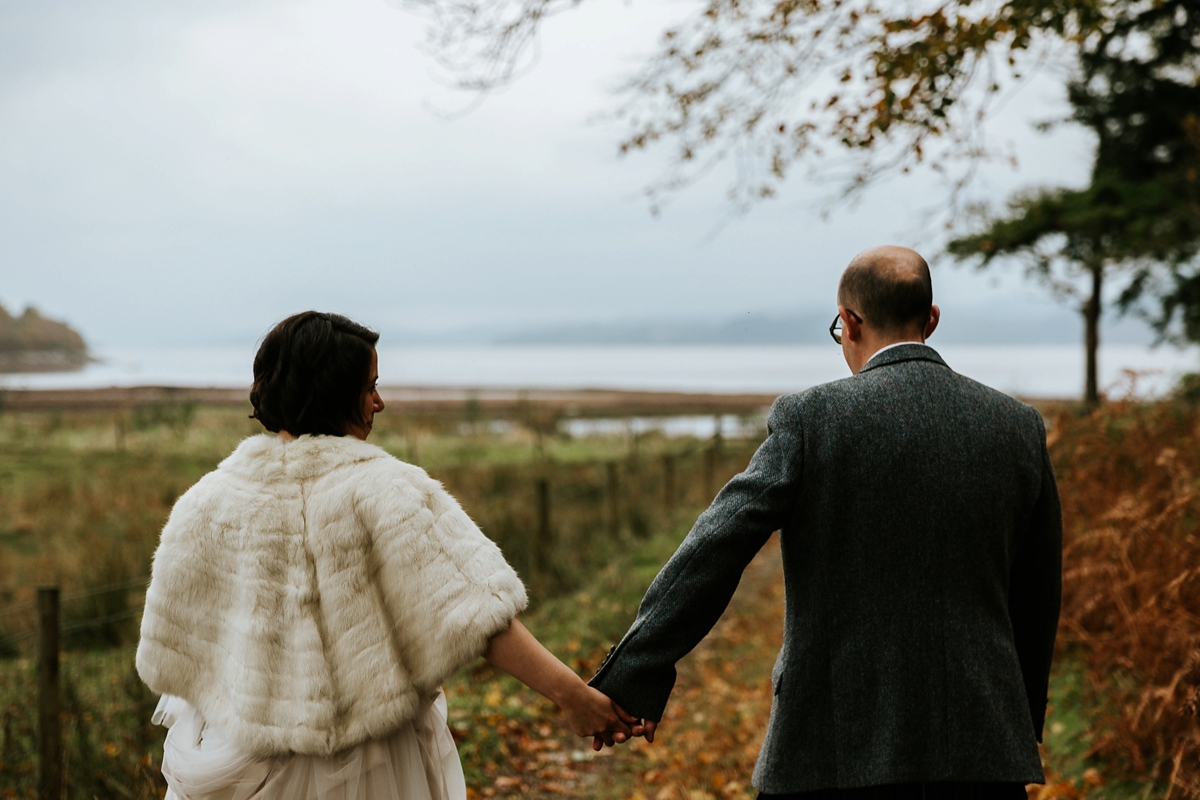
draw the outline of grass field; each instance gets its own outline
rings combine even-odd
[[[132,583],[147,574],[159,531],[177,496],[231,452],[243,437],[262,431],[243,409],[181,405],[157,405],[120,412],[52,412],[0,414],[0,655],[18,653],[34,623],[31,602],[38,584],[55,584],[69,597],[94,588]],[[671,507],[700,504],[743,464],[757,442],[732,440],[713,450],[706,441],[668,440],[660,435],[621,436],[575,439],[555,434],[555,420],[534,416],[524,424],[487,419],[468,408],[464,413],[416,417],[380,416],[371,440],[403,459],[423,466],[444,483],[491,538],[498,542],[538,598],[570,590],[597,564],[605,564],[624,538],[647,537]],[[76,629],[66,637],[67,649],[133,641],[130,621],[83,629],[87,622],[140,606],[136,586],[64,602],[64,626]],[[538,482],[544,481],[548,492],[548,538],[534,535],[543,527]]]
[[[132,672],[132,646],[136,641],[136,616],[158,533],[176,498],[231,451],[243,437],[262,431],[245,409],[161,404],[115,412],[33,412],[0,414],[0,659],[0,721],[0,790],[30,795],[35,775],[31,653],[35,620],[32,604],[36,585],[53,583],[63,589],[64,713],[72,796],[157,796],[163,785],[155,767],[161,754],[161,731],[148,723],[154,700]],[[703,441],[665,438],[656,434],[577,439],[556,434],[556,416],[530,413],[518,421],[489,419],[468,406],[462,413],[378,418],[372,440],[401,458],[422,465],[445,484],[518,569],[529,588],[534,608],[572,594],[636,548],[650,547],[746,463],[758,440]],[[636,598],[621,604],[606,596],[588,605],[598,632],[563,642],[565,654],[584,659],[628,622]],[[477,744],[463,740],[468,771],[475,777],[492,758],[486,736]],[[651,575],[668,553],[650,550],[652,562],[638,572]],[[455,713],[473,707],[469,690]],[[547,486],[544,512],[538,483]],[[476,705],[488,709],[486,692]]]
[[[64,601],[64,713],[71,797],[161,797],[161,730],[148,723],[156,699],[137,680],[132,663],[139,580],[145,576],[160,526],[176,497],[258,427],[238,409],[152,405],[126,412],[0,413],[0,637],[0,777],[0,797],[34,797],[33,669],[28,659],[34,586],[53,581],[70,594],[115,585],[117,589]],[[1041,797],[1200,797],[1200,723],[1196,715],[1200,670],[1200,481],[1200,450],[1195,447],[1200,415],[1188,404],[1112,404],[1090,415],[1071,408],[1047,409],[1052,451],[1063,497],[1066,537],[1064,615],[1044,751],[1050,780]],[[380,418],[373,440],[442,480],[518,568],[536,600],[525,621],[549,647],[586,675],[630,623],[642,592],[715,488],[745,464],[757,440],[712,442],[654,436],[570,440],[555,434],[554,420],[533,415],[517,424],[467,414]],[[693,691],[706,691],[707,680],[727,689],[730,718],[676,721],[687,729],[667,748],[634,748],[613,758],[595,760],[563,731],[550,704],[480,662],[450,682],[451,722],[473,793],[543,796],[581,791],[599,798],[751,797],[744,773],[757,747],[753,674],[775,656],[768,637],[727,634],[715,637],[710,656],[720,663],[720,648],[738,648],[737,665],[695,667]],[[732,631],[770,624],[772,595],[750,602]],[[549,538],[539,547],[539,480],[549,486]],[[729,762],[701,763],[691,747],[731,753]],[[711,739],[723,730],[740,731],[737,742]]]

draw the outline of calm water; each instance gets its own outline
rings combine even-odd
[[[785,393],[849,375],[838,347],[827,346],[504,347],[382,347],[379,354],[382,385],[541,388],[617,388],[621,389]],[[11,388],[84,388],[145,385],[244,387],[251,381],[252,348],[113,348],[99,353],[101,361],[77,373],[0,376],[0,386]],[[952,369],[1006,392],[1032,397],[1070,397],[1080,395],[1083,382],[1083,354],[1081,346],[948,346],[938,349]],[[1200,352],[1167,347],[1113,346],[1101,349],[1101,385],[1108,391],[1123,391],[1128,384],[1127,369],[1138,373],[1137,393],[1156,396],[1168,390],[1181,373],[1200,370]]]

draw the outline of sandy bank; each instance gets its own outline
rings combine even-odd
[[[757,413],[768,407],[776,396],[767,394],[732,394],[626,391],[597,389],[559,390],[538,389],[525,391],[505,388],[466,389],[459,387],[381,387],[381,394],[392,412],[427,413],[465,411],[469,404],[489,415],[518,410],[527,404],[572,415],[620,414],[629,415],[734,413]],[[162,403],[194,403],[204,405],[248,405],[247,390],[232,389],[145,386],[58,390],[0,390],[0,407],[10,411],[123,409]]]

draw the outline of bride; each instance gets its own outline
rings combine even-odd
[[[467,789],[447,723],[441,683],[479,655],[558,704],[574,734],[613,744],[643,730],[544,648],[516,618],[528,602],[523,585],[501,554],[436,480],[365,441],[383,404],[377,389],[377,334],[342,316],[309,311],[285,319],[266,336],[254,360],[253,416],[275,435],[252,436],[177,501],[162,533],[147,593],[137,657],[138,673],[162,698],[152,720],[169,727],[162,766],[170,798],[342,800],[464,800]]]

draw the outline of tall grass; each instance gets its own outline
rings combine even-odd
[[[139,610],[143,599],[139,578],[146,576],[160,529],[175,499],[257,427],[238,410],[198,408],[177,411],[156,409],[116,414],[0,414],[0,648],[0,705],[0,796],[32,797],[36,778],[33,689],[32,638],[25,636],[34,627],[33,595],[38,583],[57,583],[63,588],[64,712],[69,797],[159,797],[164,787],[159,770],[163,729],[148,724],[155,700],[132,669],[137,618],[124,612]],[[703,442],[652,437],[573,440],[555,435],[551,423],[490,426],[487,420],[431,415],[416,419],[380,417],[373,440],[403,459],[418,461],[445,484],[518,569],[538,603],[560,611],[562,599],[582,586],[631,579],[604,567],[659,542],[665,530],[677,531],[689,507],[704,503],[707,479]],[[602,634],[611,638],[633,610],[633,603],[606,598],[592,607],[592,634],[577,622],[564,654],[590,655]],[[713,489],[745,465],[756,441],[724,442],[711,466]],[[461,742],[469,773],[479,776],[477,763],[491,758],[492,738],[467,737]],[[549,536],[539,553],[537,481],[549,484]],[[462,706],[496,712],[474,695],[469,675],[457,683]],[[674,454],[675,492],[667,498],[661,456]],[[611,519],[610,468],[617,474],[616,520]],[[656,565],[642,562],[632,574],[647,583]],[[658,545],[652,561],[670,552]]]

